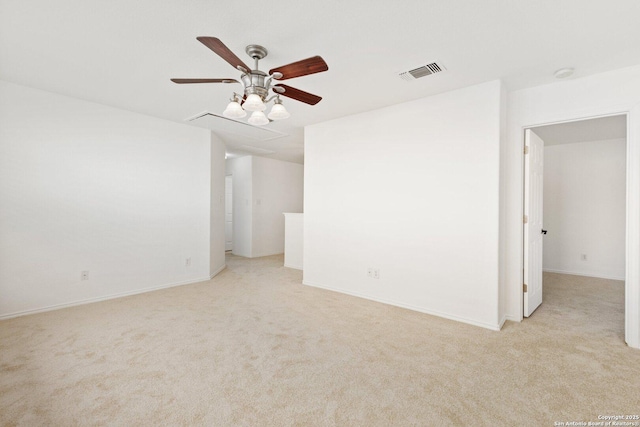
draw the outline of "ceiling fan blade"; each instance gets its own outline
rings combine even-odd
[[[252,70],[244,63],[225,45],[217,38],[213,37],[201,36],[196,38],[198,40],[226,61],[236,69],[239,67],[243,67],[247,71]]]
[[[172,78],[171,81],[178,84],[204,83],[240,83],[234,79],[209,79],[199,78],[195,79],[187,78]]]
[[[322,97],[313,94],[282,84],[278,84],[273,87],[275,92],[279,94],[311,105],[315,105],[322,100]]]
[[[324,60],[319,56],[316,56],[309,58],[269,70],[269,74],[279,73],[283,75],[277,80],[283,80],[308,75],[326,71],[328,70],[328,66]]]

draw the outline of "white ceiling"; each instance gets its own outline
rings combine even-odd
[[[562,123],[533,128],[534,132],[543,140],[545,146],[574,143],[617,139],[626,138],[626,115],[619,115]]]
[[[368,0],[306,2],[297,0],[262,1],[172,0],[113,0],[109,1],[65,0],[0,0],[0,79],[179,122],[205,111],[220,114],[237,85],[176,85],[168,80],[173,77],[204,77],[239,78],[238,72],[195,39],[199,36],[217,36],[246,63],[252,62],[243,52],[247,44],[261,44],[270,51],[261,64],[263,70],[320,54],[330,66],[328,72],[288,80],[284,83],[324,97],[316,107],[284,99],[292,118],[267,125],[289,136],[267,141],[255,141],[222,134],[230,151],[241,151],[242,145],[277,151],[269,157],[302,162],[303,126],[500,78],[511,90],[554,82],[553,71],[563,67],[576,67],[575,78],[640,63],[640,2],[636,0],[488,0],[406,0],[399,2]],[[397,74],[435,60],[444,65],[448,71],[411,82],[402,81]]]

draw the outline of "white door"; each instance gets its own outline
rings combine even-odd
[[[528,318],[542,302],[542,266],[543,244],[543,181],[544,171],[543,167],[544,153],[544,141],[528,128],[525,132],[525,166],[524,177],[525,181],[524,196],[524,212],[525,216],[524,233],[524,290],[524,316]]]
[[[225,179],[225,251],[233,250],[233,211],[232,180],[232,176],[226,176]]]

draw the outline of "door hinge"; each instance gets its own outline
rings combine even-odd
[[[528,217],[529,216],[525,215],[523,217],[523,223],[527,224],[528,222]]]
[[[523,292],[526,292],[524,293],[528,292],[528,288],[527,284],[523,284]]]
[[[526,156],[529,152],[529,147],[525,145],[524,148],[524,153]]]

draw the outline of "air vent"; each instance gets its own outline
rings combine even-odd
[[[442,65],[435,62],[422,66],[413,69],[405,72],[399,73],[399,75],[403,80],[410,81],[423,77],[437,73],[447,70]]]

